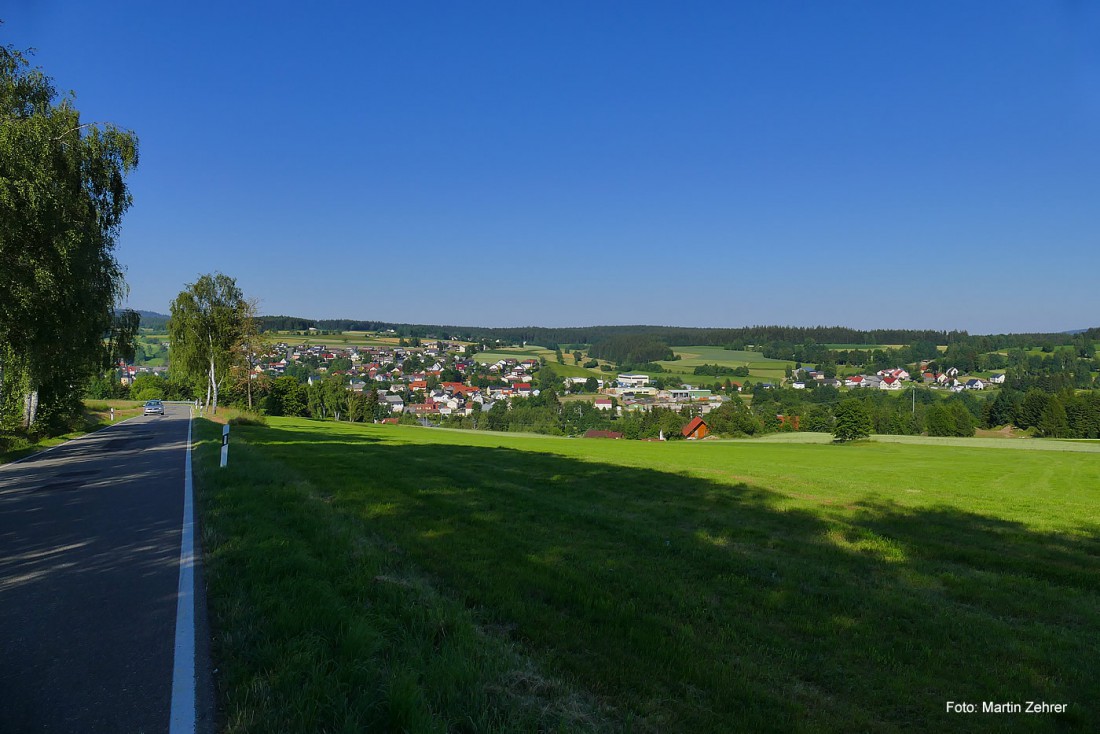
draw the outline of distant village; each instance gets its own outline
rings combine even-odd
[[[393,346],[331,348],[323,344],[276,344],[255,364],[253,378],[285,376],[295,365],[309,366],[308,383],[331,376],[342,377],[351,391],[377,390],[379,402],[393,415],[409,414],[423,418],[465,416],[490,410],[497,401],[538,396],[536,374],[543,365],[536,359],[501,358],[487,364],[476,359],[463,344],[444,340],[424,341],[417,347]],[[589,393],[596,408],[618,417],[626,412],[662,408],[677,410],[690,407],[692,415],[705,415],[742,390],[742,383],[730,382],[727,394],[689,384],[661,389],[655,386],[649,374],[620,373],[612,377],[561,377],[565,392]],[[904,368],[882,370],[874,374],[834,378],[809,367],[796,368],[782,384],[798,391],[821,386],[852,389],[898,390],[914,382],[954,392],[985,389],[990,384],[1004,383],[1005,374],[994,374],[986,380],[963,376],[953,367],[942,372],[922,371],[915,380]],[[163,372],[165,368],[123,366],[122,383],[130,382],[139,372]],[[755,389],[774,389],[775,383],[759,382]]]

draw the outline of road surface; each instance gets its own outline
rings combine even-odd
[[[176,680],[177,711],[173,711],[173,674],[181,659],[187,671],[187,650],[177,657],[177,625],[189,418],[188,406],[166,405],[166,415],[133,418],[0,469],[0,732],[169,732],[182,734],[179,701],[195,696],[194,680]],[[212,725],[204,599],[199,595],[198,711],[184,712],[183,721],[198,719],[198,732]],[[195,639],[187,624],[180,624],[181,639]]]

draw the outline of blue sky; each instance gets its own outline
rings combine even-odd
[[[1100,324],[1100,11],[1088,2],[702,2],[236,3],[64,2],[44,0],[1,11],[0,43],[37,48],[36,60],[63,90],[74,89],[85,120],[108,120],[138,132],[142,158],[118,251],[131,287],[130,306],[165,312],[172,297],[202,272],[227,272],[269,313],[456,324],[553,326],[628,323],[722,326],[779,324],[966,329],[973,333],[1070,329]]]

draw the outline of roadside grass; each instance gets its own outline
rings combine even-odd
[[[85,400],[83,413],[70,430],[62,434],[46,437],[35,437],[18,434],[0,436],[0,464],[18,460],[112,424],[110,409],[115,408],[114,423],[142,414],[142,405],[141,401],[119,400]]]
[[[1088,454],[869,442],[840,446],[760,442],[602,442],[273,418],[267,426],[240,426],[227,470],[217,470],[218,427],[198,420],[196,462],[215,638],[227,731],[827,731],[1096,730],[1100,684],[1093,670],[1100,651],[1100,462]],[[1064,701],[1070,710],[1063,715],[959,718],[944,712],[948,701]]]
[[[436,579],[410,561],[405,551],[377,532],[368,519],[338,509],[332,485],[279,462],[272,463],[261,447],[235,440],[228,469],[217,470],[218,426],[196,420],[195,467],[203,518],[203,541],[225,732],[311,731],[478,732],[611,730],[606,712],[595,699],[544,673],[498,630],[477,620],[459,599],[438,591]]]

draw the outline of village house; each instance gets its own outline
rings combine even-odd
[[[618,439],[622,439],[624,435],[620,432],[605,430],[590,429],[584,434],[583,438],[595,438]]]
[[[892,369],[882,370],[877,372],[877,376],[884,378],[891,377],[901,380],[906,380],[910,379],[910,374],[904,368],[896,368]]]
[[[626,388],[635,388],[648,386],[650,382],[649,376],[644,374],[619,374],[616,381],[619,387]]]
[[[688,424],[684,426],[681,432],[683,437],[689,440],[695,440],[705,438],[709,433],[709,428],[704,420],[700,417],[694,417]]]

